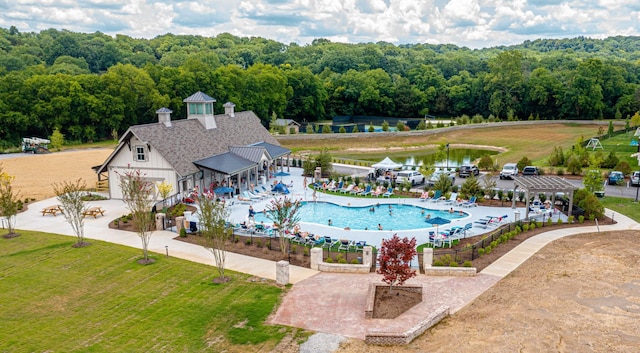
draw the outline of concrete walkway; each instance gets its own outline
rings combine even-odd
[[[106,211],[104,216],[92,217],[85,218],[85,238],[109,242],[141,249],[141,239],[133,232],[111,229],[107,226],[113,219],[129,213],[122,201],[118,200],[91,201],[89,206],[100,206]],[[148,251],[164,255],[168,252],[170,256],[176,257],[195,262],[215,266],[215,261],[213,255],[201,246],[173,239],[178,235],[169,231],[156,231],[152,235]],[[29,203],[28,210],[16,216],[16,229],[39,231],[74,236],[71,227],[62,216],[42,215],[41,210],[48,206],[59,204],[55,198]],[[226,259],[226,269],[274,280],[276,275],[276,266],[275,262],[258,258],[227,252]],[[295,266],[290,266],[290,283],[297,283],[317,273],[311,269]]]

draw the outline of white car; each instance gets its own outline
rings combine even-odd
[[[500,172],[499,177],[501,180],[504,179],[511,179],[516,176],[518,176],[519,170],[516,163],[506,163],[503,167],[502,171]]]
[[[408,171],[401,171],[397,173],[396,182],[396,183],[401,184],[401,183],[410,182],[412,186],[415,185],[424,183],[425,179],[424,175],[417,171],[410,171],[406,170]]]
[[[429,186],[432,186],[440,180],[441,175],[445,175],[451,180],[452,184],[455,182],[455,173],[443,170],[436,170],[430,177],[428,183]]]

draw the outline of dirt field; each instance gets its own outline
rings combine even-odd
[[[553,352],[637,352],[640,345],[640,276],[637,264],[640,259],[640,251],[636,246],[638,232],[630,232],[579,235],[558,240],[547,246],[512,273],[482,295],[470,305],[443,321],[405,347],[390,347],[367,346],[362,341],[352,340],[339,351],[343,353],[366,352]]]
[[[0,164],[5,172],[16,177],[13,183],[14,190],[20,191],[20,198],[33,198],[40,200],[55,196],[52,184],[67,181],[74,181],[81,177],[89,188],[94,188],[97,180],[97,175],[90,167],[102,164],[113,150],[111,149],[88,149],[79,151],[69,151],[46,154],[17,157],[3,156],[8,158],[0,160]]]

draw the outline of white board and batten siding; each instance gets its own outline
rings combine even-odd
[[[172,185],[171,195],[177,192],[177,176],[172,166],[168,163],[166,159],[152,147],[150,151],[146,143],[142,143],[133,136],[130,141],[131,151],[126,144],[120,150],[113,158],[109,165],[109,188],[110,198],[115,199],[122,199],[122,193],[118,184],[118,178],[114,176],[116,171],[121,175],[128,170],[140,170],[148,180],[153,181],[155,185],[164,181]]]

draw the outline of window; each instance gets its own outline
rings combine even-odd
[[[212,103],[209,103],[205,104],[205,114],[210,115],[214,114],[213,113],[213,105]]]
[[[135,151],[134,160],[142,162],[147,161],[146,155],[146,151],[144,146],[135,146]]]

